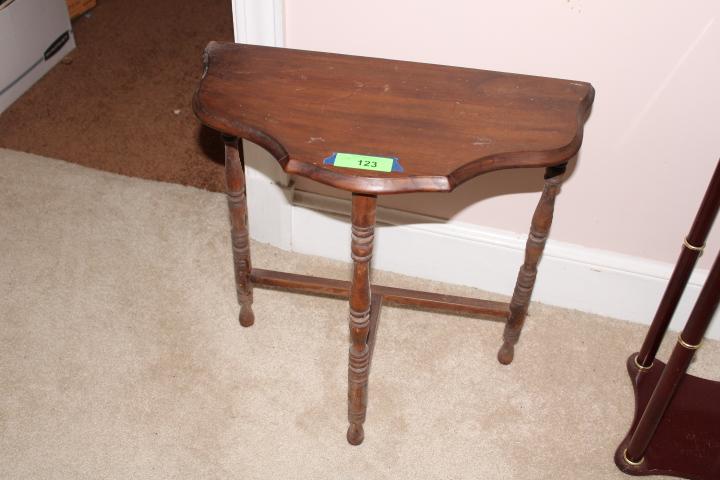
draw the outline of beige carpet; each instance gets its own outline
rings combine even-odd
[[[345,479],[622,479],[611,460],[616,445],[624,435],[632,414],[632,396],[624,365],[627,355],[639,347],[645,328],[625,322],[534,304],[514,364],[503,368],[495,359],[502,328],[500,323],[392,308],[384,308],[373,366],[365,444],[353,448],[345,442],[347,326],[344,301],[255,289],[256,326],[246,330],[238,326],[224,196],[181,186],[129,178],[27,154],[0,149],[0,479]],[[297,255],[256,243],[252,244],[255,266],[347,277],[345,264]],[[377,272],[377,282],[464,294],[481,294],[475,290]],[[707,376],[720,361],[720,345],[709,340],[693,370]]]

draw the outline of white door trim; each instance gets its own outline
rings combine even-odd
[[[291,250],[292,216],[292,207],[288,196],[290,179],[279,167],[276,161],[264,150],[245,141],[243,149],[245,156],[249,225],[251,235],[253,239],[287,250]],[[269,46],[284,46],[284,0],[232,0],[232,5],[235,42]]]
[[[234,25],[234,36],[236,42],[270,46],[284,46],[284,0],[232,0],[232,5]]]

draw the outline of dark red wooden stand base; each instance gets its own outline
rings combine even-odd
[[[625,459],[625,449],[636,428],[642,414],[665,367],[664,363],[656,359],[649,370],[640,370],[635,362],[637,354],[633,354],[627,361],[627,368],[634,389],[635,399],[635,416],[629,432],[615,453],[615,462],[619,469],[630,475],[670,475],[695,480],[720,480],[720,398],[720,383],[686,374],[672,401],[665,413],[640,463],[636,466]]]

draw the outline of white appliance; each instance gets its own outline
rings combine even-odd
[[[75,44],[65,0],[0,0],[0,114],[68,53],[75,48]]]

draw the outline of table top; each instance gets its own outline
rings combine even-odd
[[[480,70],[270,47],[211,42],[205,50],[203,77],[193,99],[194,110],[201,121],[216,130],[254,142],[270,152],[286,172],[307,177],[332,186],[359,193],[390,193],[451,190],[461,183],[485,172],[507,168],[552,166],[564,163],[579,150],[582,139],[583,126],[594,98],[594,90],[590,83]],[[339,167],[327,163],[336,152],[394,158],[403,170],[386,172]]]

